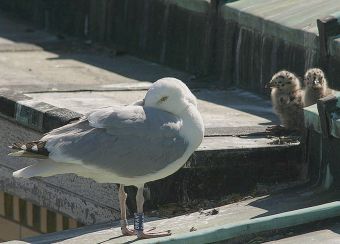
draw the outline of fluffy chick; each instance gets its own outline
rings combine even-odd
[[[307,70],[307,71],[304,76],[304,81],[305,87],[304,94],[305,92],[304,99],[304,106],[308,106],[312,105],[316,103],[318,99],[325,97],[334,93],[334,91],[333,90],[328,88],[327,80],[326,79],[324,73],[321,69],[315,68],[314,68]]]
[[[302,130],[304,125],[303,102],[303,92],[300,86],[300,80],[292,73],[284,70],[275,74],[270,81],[267,86],[271,88],[271,98],[273,106],[274,111],[280,119],[281,123],[286,129],[291,130]]]

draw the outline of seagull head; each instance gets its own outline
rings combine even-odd
[[[145,97],[145,102],[144,106],[148,107],[152,107],[156,108],[178,115],[187,108],[191,105],[197,108],[197,100],[195,96],[191,92],[187,86],[181,81],[175,78],[166,77],[168,78],[163,78],[156,81],[150,88],[147,93]]]
[[[326,83],[326,79],[324,73],[321,69],[315,68],[314,68],[307,70],[307,71],[304,76],[304,83],[307,88],[319,89],[327,85]]]
[[[284,70],[277,73],[273,76],[271,80],[266,86],[272,89],[276,89],[280,91],[287,92],[288,92],[300,89],[300,83],[299,79],[292,73]]]

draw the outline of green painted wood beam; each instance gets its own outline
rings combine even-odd
[[[246,235],[267,231],[280,229],[305,224],[340,216],[340,201],[329,203],[307,208],[287,212],[248,220],[232,224],[228,224],[216,227],[209,228],[188,233],[155,239],[141,241],[138,243],[173,243],[180,244],[209,243],[228,240]]]

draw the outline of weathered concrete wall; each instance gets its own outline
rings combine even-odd
[[[213,41],[214,9],[207,1],[202,1],[207,4],[204,7],[196,9],[189,9],[184,6],[180,6],[173,1],[145,0],[137,1],[125,1],[121,0],[115,2],[114,12],[109,15],[114,16],[111,32],[111,39],[119,47],[139,56],[147,58],[151,60],[177,68],[192,72],[197,75],[207,75],[211,70],[211,57]]]
[[[338,78],[339,74],[334,68],[333,58],[339,55],[337,51],[327,53],[327,57],[321,59],[319,31],[317,24],[317,19],[325,17],[340,10],[340,4],[337,0],[323,1],[307,1],[303,0],[291,1],[262,1],[242,0],[220,5],[218,14],[217,51],[216,71],[225,86],[236,85],[257,91],[264,92],[264,84],[269,81],[274,73],[282,69],[288,69],[301,77],[308,68],[315,67],[320,67],[324,69],[332,87],[337,88],[339,83]]]
[[[227,153],[221,152],[217,154],[213,151],[209,154],[208,152],[203,153],[197,152],[192,156],[186,166],[174,174],[164,179],[146,184],[150,188],[151,196],[151,201],[145,204],[155,206],[170,202],[187,202],[196,199],[207,199],[218,200],[230,194],[250,194],[256,191],[257,184],[274,184],[297,180],[301,179],[302,163],[302,151],[301,147],[296,147],[282,146],[272,150],[265,149],[261,150],[248,149],[231,151]],[[200,161],[205,161],[204,165],[195,163],[195,160]]]
[[[216,72],[220,75],[220,79],[224,86],[236,85],[240,87],[265,93],[265,85],[271,78],[273,74],[283,69],[287,69],[301,77],[308,68],[319,66],[319,54],[317,49],[308,48],[302,45],[293,44],[285,41],[274,36],[265,34],[258,31],[242,25],[235,21],[231,20],[220,19],[220,24],[218,34],[220,35],[217,41],[217,53]]]
[[[121,51],[128,52],[135,55],[193,73],[200,76],[205,76],[211,73],[212,65],[211,58],[213,42],[213,33],[215,14],[215,7],[211,7],[209,0],[202,0],[179,1],[175,0],[142,0],[138,1],[128,0],[53,0],[49,1],[39,0],[3,0],[0,5],[3,9],[14,11],[20,16],[27,19],[44,28],[59,33],[65,33],[75,36],[84,37],[107,44]]]
[[[25,141],[34,140],[41,137],[41,134],[18,125],[0,117],[0,191],[4,191],[42,206],[64,214],[73,218],[85,224],[99,223],[108,221],[119,218],[117,189],[115,184],[99,184],[89,179],[82,178],[71,174],[42,178],[24,179],[12,178],[13,171],[35,163],[37,161],[24,158],[14,158],[7,155],[11,150],[7,146],[16,141]]]
[[[238,1],[206,0],[188,0],[184,1],[174,0],[75,0],[71,1],[63,0],[1,0],[0,5],[2,9],[14,11],[23,17],[35,23],[39,26],[60,33],[64,33],[104,43],[120,51],[125,52],[190,72],[200,79],[221,80],[220,85],[225,87],[235,85],[264,93],[264,85],[274,73],[281,69],[288,69],[302,76],[306,69],[315,66],[320,66],[325,69],[332,87],[340,88],[340,76],[335,67],[339,63],[337,41],[333,41],[330,45],[332,50],[326,60],[320,61],[320,45],[318,29],[316,23],[317,19],[324,17],[340,10],[340,3],[336,0],[330,0],[326,2],[321,0],[309,1],[304,0],[290,1],[264,1],[242,0]]]

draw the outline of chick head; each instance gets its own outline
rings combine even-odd
[[[304,83],[306,87],[307,88],[320,89],[327,85],[327,82],[324,73],[321,69],[315,68],[314,68],[307,70],[307,71],[304,76]]]
[[[288,92],[300,89],[300,82],[298,78],[292,73],[285,70],[284,70],[275,74],[267,85],[266,87],[268,87],[272,89],[278,89],[279,91]]]

